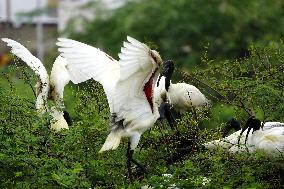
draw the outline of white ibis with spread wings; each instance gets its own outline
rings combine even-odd
[[[88,45],[71,39],[59,38],[57,44],[62,56],[68,60],[68,69],[76,71],[80,78],[78,82],[86,80],[91,78],[99,82],[103,87],[108,100],[109,107],[111,115],[111,130],[100,152],[117,148],[120,143],[122,137],[130,137],[128,149],[128,166],[130,174],[130,161],[137,163],[132,159],[133,152],[139,142],[141,135],[152,126],[159,117],[158,109],[154,103],[153,93],[158,73],[158,69],[162,63],[161,57],[155,50],[151,50],[148,46],[131,37],[127,37],[127,41],[123,43],[118,61],[114,59],[110,56],[97,48]]]

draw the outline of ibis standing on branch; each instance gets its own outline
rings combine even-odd
[[[52,115],[53,118],[51,122],[50,128],[56,131],[63,129],[68,129],[68,123],[70,126],[71,122],[69,115],[67,111],[62,111],[64,108],[64,103],[63,94],[65,85],[67,85],[70,80],[69,72],[66,70],[67,64],[66,59],[60,56],[57,57],[53,65],[51,73],[49,77],[45,68],[41,61],[37,58],[31,54],[29,50],[19,43],[11,39],[6,38],[2,38],[2,41],[6,42],[7,46],[11,46],[11,53],[12,53],[24,61],[35,73],[38,77],[38,81],[35,87],[36,89],[36,107],[37,111],[41,114],[48,112]],[[55,106],[49,108],[47,105],[47,100],[50,99],[55,102]]]
[[[128,36],[121,49],[118,61],[113,58],[99,49],[71,39],[59,38],[58,46],[62,56],[68,60],[68,69],[75,70],[78,78],[78,82],[86,80],[91,78],[99,82],[103,87],[107,97],[110,111],[110,121],[111,131],[99,152],[116,149],[120,143],[122,137],[129,137],[127,153],[127,166],[129,175],[131,180],[131,162],[142,168],[133,158],[133,153],[139,142],[141,135],[147,130],[152,127],[159,117],[158,109],[154,102],[153,92],[158,74],[158,69],[162,63],[162,59],[157,51],[151,49],[146,45]]]

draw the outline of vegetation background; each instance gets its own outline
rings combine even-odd
[[[70,84],[66,89],[65,96],[66,108],[71,114],[73,124],[68,131],[57,133],[51,132],[48,127],[50,119],[49,115],[38,117],[34,105],[34,97],[31,87],[35,84],[36,78],[30,70],[15,60],[15,65],[1,68],[0,93],[0,188],[140,188],[146,185],[157,188],[283,188],[284,156],[270,157],[260,151],[253,154],[231,154],[221,149],[214,151],[201,150],[200,146],[204,142],[219,138],[224,123],[233,116],[244,124],[249,115],[247,111],[254,110],[258,118],[264,121],[284,121],[283,112],[284,108],[283,77],[284,46],[283,42],[284,20],[284,2],[277,0],[165,0],[132,0],[117,10],[108,13],[97,3],[90,3],[87,7],[93,7],[102,13],[93,21],[85,21],[83,32],[79,33],[74,29],[76,21],[71,21],[65,33],[71,38],[100,48],[117,59],[117,54],[127,35],[134,37],[158,50],[164,60],[173,59],[176,64],[175,78],[173,82],[185,81],[198,87],[212,102],[212,107],[196,115],[192,112],[187,112],[179,121],[176,129],[170,129],[166,122],[157,122],[155,126],[144,134],[134,156],[148,168],[146,175],[137,173],[135,181],[130,182],[126,175],[126,139],[117,150],[99,154],[98,152],[108,134],[108,118],[109,114],[105,96],[100,85],[92,80],[77,86]],[[46,64],[51,65],[57,55],[56,48]]]

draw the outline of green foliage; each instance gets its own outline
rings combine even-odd
[[[212,100],[213,107],[204,111],[190,111],[183,115],[174,129],[170,129],[165,121],[156,123],[155,127],[144,133],[134,157],[148,169],[146,174],[139,173],[139,169],[132,167],[136,179],[132,183],[127,179],[126,158],[126,142],[125,138],[117,150],[103,153],[98,153],[108,133],[108,126],[109,112],[106,97],[100,85],[93,81],[88,81],[82,85],[66,88],[65,98],[67,110],[71,113],[73,124],[70,129],[57,133],[49,130],[50,115],[39,116],[34,107],[34,98],[30,85],[34,85],[35,77],[21,67],[12,67],[2,70],[0,88],[0,188],[140,188],[147,185],[156,188],[267,188],[281,188],[279,173],[284,170],[283,157],[270,157],[260,151],[253,154],[231,154],[221,149],[214,151],[202,150],[201,146],[204,142],[219,138],[222,124],[230,117],[236,117],[243,122],[247,119],[249,110],[254,110],[261,119],[277,121],[283,121],[283,65],[284,55],[282,42],[263,48],[251,46],[249,58],[230,61],[211,60],[205,53],[202,61],[207,68],[186,73],[177,69],[176,75],[181,75],[182,81],[192,82],[205,91]]]
[[[273,0],[213,0],[209,1],[205,0],[135,0],[129,2],[124,6],[108,14],[109,12],[101,10],[94,21],[84,21],[83,32],[78,34],[76,29],[72,29],[72,24],[65,30],[72,35],[69,37],[104,49],[116,58],[123,41],[129,35],[146,42],[160,48],[159,51],[163,55],[162,59],[174,59],[181,66],[187,68],[191,68],[197,64],[201,64],[200,58],[204,47],[210,47],[207,55],[211,58],[231,58],[244,57],[248,55],[247,49],[251,43],[258,43],[263,45],[267,45],[273,40],[277,40],[283,36],[284,26],[284,6],[283,1]],[[93,7],[97,7],[96,3]],[[73,25],[76,28],[76,24]]]
[[[72,38],[99,47],[116,58],[123,41],[129,35],[147,43],[152,48],[157,48],[164,60],[173,59],[178,65],[175,74],[175,78],[194,85],[201,89],[212,102],[210,109],[201,112],[191,111],[183,115],[174,129],[170,129],[165,121],[159,122],[150,130],[144,133],[134,157],[149,170],[144,175],[134,166],[135,180],[131,183],[127,177],[126,160],[126,140],[124,139],[117,150],[103,153],[98,153],[109,131],[108,125],[109,113],[107,101],[101,86],[93,80],[78,86],[72,85],[65,88],[65,105],[72,118],[73,123],[69,130],[55,133],[48,128],[51,120],[50,115],[39,116],[35,109],[32,87],[36,79],[33,74],[19,63],[6,69],[0,70],[0,188],[139,188],[146,186],[159,188],[282,188],[278,174],[284,170],[283,157],[270,157],[261,151],[251,154],[231,154],[221,149],[214,151],[206,151],[201,149],[202,143],[219,138],[223,124],[231,117],[236,117],[243,125],[249,114],[255,113],[258,118],[267,121],[284,121],[283,112],[284,108],[283,93],[284,78],[283,69],[284,53],[283,42],[274,42],[283,37],[284,25],[284,1],[272,0],[210,0],[133,0],[124,6],[110,13],[96,9],[97,19],[93,21],[79,20],[86,23],[83,27],[84,33],[75,33],[76,21],[71,22],[67,30]],[[199,65],[198,69],[187,69]]]

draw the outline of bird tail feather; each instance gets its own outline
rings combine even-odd
[[[105,143],[104,144],[100,150],[99,153],[109,150],[113,150],[117,148],[119,146],[122,135],[122,132],[120,131],[111,131],[111,132],[106,139]]]

